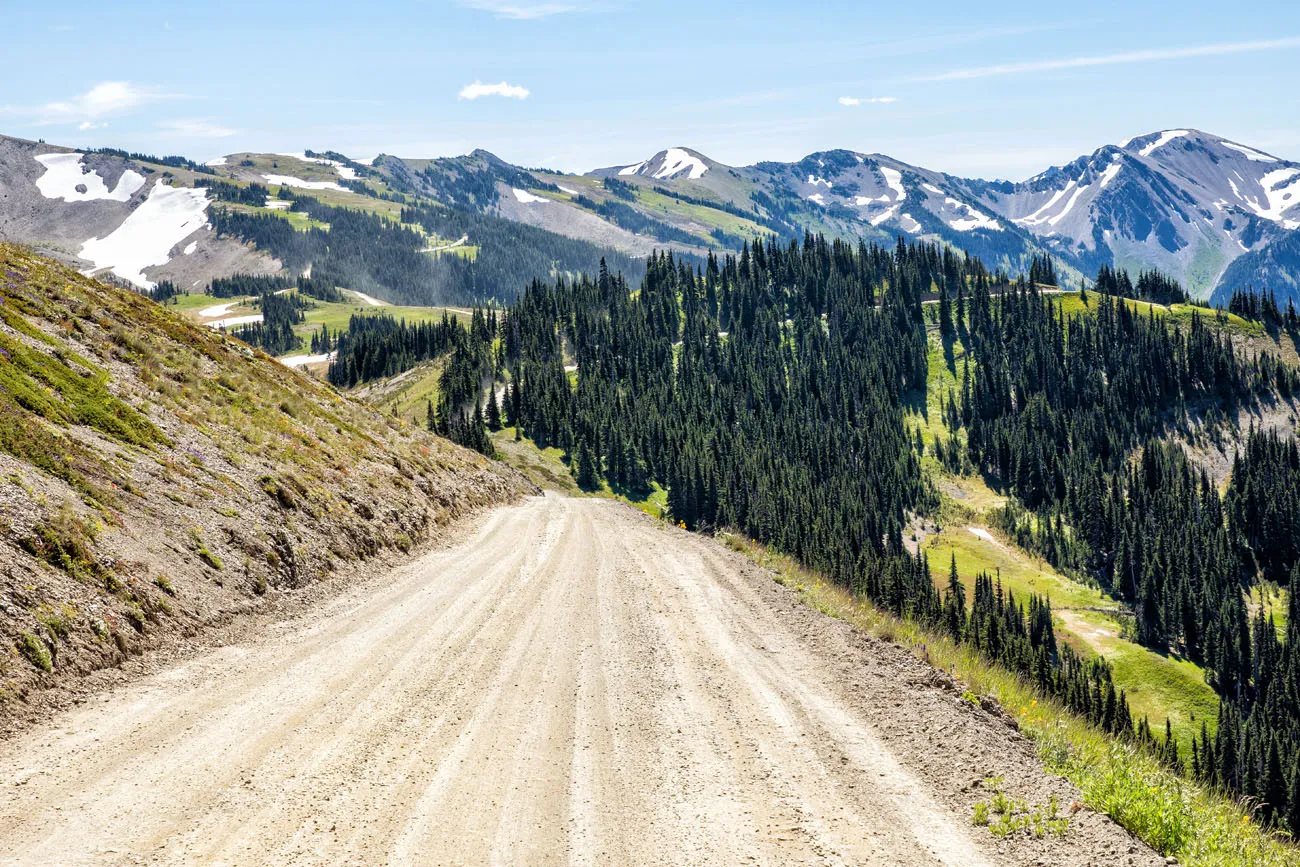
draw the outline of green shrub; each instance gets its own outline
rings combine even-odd
[[[37,668],[47,673],[52,672],[53,668],[52,658],[49,650],[45,643],[37,636],[29,632],[21,632],[18,639],[18,648],[21,654]]]

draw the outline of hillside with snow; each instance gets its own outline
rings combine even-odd
[[[1229,265],[1239,258],[1265,250],[1300,228],[1300,166],[1247,146],[1196,130],[1176,129],[1148,134],[1100,149],[1065,166],[1052,168],[1021,184],[968,182],[964,185],[984,206],[1029,231],[1048,249],[1065,260],[1077,261],[1088,270],[1109,262],[1136,269],[1156,267],[1179,278],[1195,295],[1208,296],[1219,284]]]
[[[184,288],[208,282],[214,274],[272,272],[279,267],[273,259],[234,241],[218,238],[211,230],[207,214],[212,203],[206,189],[194,187],[195,171],[102,153],[89,153],[0,136],[0,240],[19,242],[60,259],[88,275],[108,277],[143,290],[151,290],[159,280],[169,280]]]
[[[398,219],[403,203],[439,203],[453,209],[488,214],[641,258],[658,248],[698,257],[712,250],[736,250],[756,236],[797,237],[807,230],[890,245],[900,236],[952,245],[1010,271],[1023,270],[1032,256],[1051,252],[1071,280],[1093,276],[1101,264],[1166,271],[1201,298],[1242,286],[1276,284],[1282,292],[1300,294],[1300,165],[1251,146],[1185,127],[1137,135],[1020,182],[968,179],[904,162],[888,155],[847,150],[819,151],[800,160],[730,167],[687,147],[668,147],[645,159],[578,175],[516,166],[482,149],[460,157],[352,159],[337,152],[232,153],[203,165],[155,164],[110,153],[87,153],[0,136],[0,238],[30,244],[79,268],[146,288],[165,278],[186,288],[225,274],[276,272],[280,264],[249,246],[213,234],[208,216],[215,204],[206,186],[213,178],[242,188],[267,188],[266,198],[234,207],[286,217],[291,195],[306,195]],[[456,235],[428,244],[431,252],[450,249]]]

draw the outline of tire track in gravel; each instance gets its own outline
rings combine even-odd
[[[45,726],[0,743],[0,864],[575,864],[853,864],[950,865],[1123,863],[1126,834],[1104,820],[1088,821],[1061,841],[999,841],[969,824],[970,793],[933,767],[970,757],[922,735],[973,713],[938,691],[916,688],[916,662],[882,648],[845,648],[853,639],[787,599],[766,575],[711,541],[674,530],[610,501],[547,496],[495,511],[465,544],[418,559],[252,641],[221,649],[109,693]],[[991,744],[978,758],[1032,789],[1033,763],[1000,723],[981,721],[976,727]],[[1148,850],[1130,846],[1129,863],[1147,864]]]

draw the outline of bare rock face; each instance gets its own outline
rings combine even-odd
[[[437,539],[453,520],[532,490],[515,472],[436,437],[380,415],[245,345],[197,326],[142,296],[95,281],[17,247],[0,244],[0,636],[0,717],[19,715],[48,688],[178,641],[332,575],[360,574],[366,560],[393,559]]]

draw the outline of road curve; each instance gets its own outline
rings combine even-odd
[[[834,685],[835,671],[806,647],[715,543],[664,527],[610,501],[547,496],[495,511],[467,543],[429,555],[246,644],[222,648],[103,696],[47,726],[0,743],[0,864],[656,864],[832,864],[973,865],[1004,863],[989,834],[932,794],[890,747],[876,725]]]

